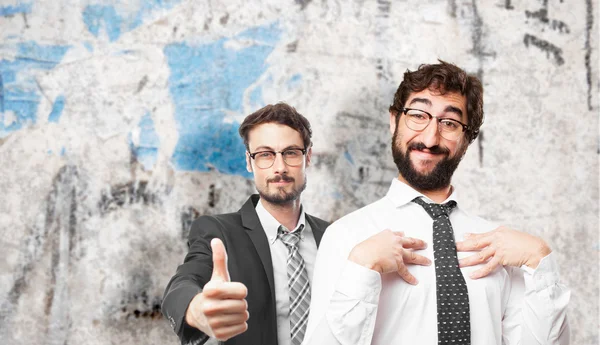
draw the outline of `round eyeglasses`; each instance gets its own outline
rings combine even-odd
[[[470,127],[457,120],[449,118],[438,118],[425,111],[417,109],[407,108],[403,108],[402,111],[405,115],[405,123],[411,130],[418,131],[423,131],[429,124],[434,117],[437,121],[438,131],[443,138],[453,141],[458,140],[464,132],[469,130]]]
[[[292,148],[281,151],[261,151],[253,153],[248,152],[250,157],[254,160],[257,166],[262,169],[266,169],[272,167],[275,161],[277,153],[281,154],[286,165],[291,166],[298,166],[303,163],[305,152],[306,154],[306,149]]]

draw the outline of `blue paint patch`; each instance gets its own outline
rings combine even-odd
[[[7,84],[15,81],[16,80],[16,76],[15,71],[9,70],[5,71],[2,71],[3,77],[2,75],[3,83],[3,84],[6,83],[8,83]]]
[[[37,119],[37,113],[41,92],[32,72],[52,70],[62,59],[70,47],[66,46],[44,46],[31,41],[17,44],[13,46],[3,45],[16,51],[14,60],[0,60],[0,77],[2,81],[0,87],[1,95],[0,102],[2,106],[0,107],[3,117],[7,116],[10,111],[15,120],[5,125],[5,121],[0,121],[0,138],[5,137],[12,132],[18,130],[24,126],[35,123]]]
[[[62,147],[60,153],[60,155],[61,157],[65,155],[66,151],[65,147]]]
[[[169,82],[169,90],[175,106],[175,117],[179,134],[179,139],[172,157],[172,163],[177,170],[211,171],[215,169],[220,172],[248,177],[253,176],[245,170],[245,148],[238,134],[239,124],[223,122],[227,113],[241,113],[244,92],[267,70],[266,59],[273,50],[281,35],[278,23],[249,29],[232,38],[224,38],[212,43],[194,46],[183,43],[170,44],[163,49],[171,71]],[[227,48],[227,41],[239,39],[249,40],[254,43],[239,50]],[[260,89],[252,96],[254,101],[259,101]]]
[[[279,22],[275,22],[271,25],[259,26],[250,28],[239,34],[236,38],[239,39],[250,40],[254,41],[259,45],[265,45],[270,46],[274,43],[279,41],[281,34],[281,30],[277,27],[279,27]]]
[[[353,165],[354,165],[353,157],[351,155],[347,149],[346,151],[345,149],[344,154],[345,159]]]
[[[297,87],[300,83],[302,80],[302,76],[299,74],[295,74],[295,75],[291,77],[289,81],[287,83],[288,87],[293,88]]]
[[[24,14],[31,13],[32,5],[32,3],[23,3],[13,6],[0,6],[0,17],[3,17],[12,16],[16,14]]]
[[[58,123],[59,120],[64,108],[65,103],[65,99],[63,95],[59,95],[55,100],[50,114],[48,120],[49,122]]]
[[[93,52],[93,47],[91,43],[89,42],[85,42],[83,43],[85,48],[90,52]]]
[[[4,85],[2,72],[0,69],[0,114],[4,113]]]
[[[116,40],[120,37],[122,33],[130,31],[140,26],[144,23],[144,19],[151,15],[155,11],[160,10],[169,9],[182,1],[180,0],[145,0],[139,2],[139,8],[133,11],[121,11],[117,11],[118,8],[113,5],[95,4],[86,6],[82,12],[83,20],[87,27],[89,32],[98,37],[100,33],[100,29],[104,28],[111,42]]]
[[[155,129],[155,126],[150,113],[148,113],[142,117],[138,125],[140,129],[139,143],[136,147],[131,138],[131,133],[129,137],[130,148],[136,159],[139,162],[143,165],[145,170],[152,170],[156,162],[158,150],[160,143],[160,141]]]
[[[121,34],[122,19],[116,12],[114,6],[102,5],[87,5],[82,13],[83,20],[87,27],[89,32],[98,37],[100,32],[100,28],[103,27],[107,34],[110,41],[115,41]]]
[[[53,46],[42,46],[33,41],[29,41],[18,44],[18,52],[17,59],[25,61],[27,63],[31,64],[31,67],[49,70],[50,69],[60,62],[70,46],[63,46],[59,45]]]

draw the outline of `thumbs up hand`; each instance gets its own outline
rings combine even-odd
[[[227,266],[227,253],[221,240],[215,237],[211,242],[211,246],[213,255],[213,270],[211,280],[212,281],[230,282],[230,278]]]
[[[220,341],[225,341],[247,330],[248,326],[246,322],[249,318],[248,307],[245,299],[248,290],[244,284],[237,282],[231,282],[227,266],[227,254],[221,239],[215,238],[211,242],[213,257],[213,270],[211,280],[204,286],[203,291],[195,296],[190,303],[186,312],[185,321],[191,326]]]

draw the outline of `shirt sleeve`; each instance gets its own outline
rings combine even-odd
[[[372,339],[375,325],[378,304],[381,287],[381,278],[379,273],[352,262],[347,259],[349,253],[355,244],[347,233],[338,233],[335,228],[330,227],[325,233],[320,245],[316,260],[311,297],[311,306],[306,335],[303,344],[308,345],[326,344],[339,345],[369,345]]]
[[[528,345],[545,344],[568,345],[570,338],[570,330],[567,318],[567,308],[570,298],[570,290],[560,282],[558,268],[554,253],[550,254],[542,259],[535,270],[524,265],[520,268],[511,267],[507,268],[511,280],[509,296],[506,306],[503,319],[503,345],[515,345],[519,344]]]

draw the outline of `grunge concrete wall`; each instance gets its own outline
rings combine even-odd
[[[243,147],[236,131],[242,118],[265,104],[286,100],[309,118],[314,128],[314,164],[309,170],[309,185],[303,199],[307,210],[330,221],[383,196],[396,172],[391,156],[387,109],[404,71],[439,58],[456,63],[479,76],[484,82],[486,119],[479,139],[472,144],[453,181],[472,213],[544,237],[556,252],[563,278],[573,291],[570,315],[573,344],[598,344],[599,244],[599,75],[598,36],[599,6],[597,0],[463,0],[345,1],[323,0],[187,0],[64,0],[56,1],[0,0],[0,324],[1,344],[177,344],[176,338],[160,313],[161,292],[186,251],[185,240],[190,222],[199,215],[237,210],[254,188],[243,163]]]

